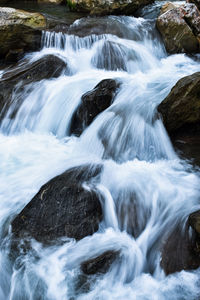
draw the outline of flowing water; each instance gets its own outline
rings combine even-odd
[[[110,16],[109,21],[116,22],[124,29],[120,37],[111,34],[93,35],[82,38],[60,33],[47,32],[43,34],[43,49],[39,52],[27,56],[29,60],[34,61],[50,53],[58,56],[67,63],[67,70],[57,79],[43,80],[32,85],[31,92],[22,94],[23,101],[14,119],[11,117],[15,107],[15,100],[1,123],[0,132],[0,227],[1,241],[0,264],[1,268],[0,287],[0,299],[19,300],[84,300],[109,300],[186,299],[200,299],[200,271],[182,272],[166,277],[160,266],[160,249],[163,238],[177,222],[184,224],[189,213],[199,209],[200,180],[197,173],[176,155],[166,131],[156,111],[156,107],[163,100],[177,80],[199,70],[199,63],[183,54],[168,56],[155,30],[153,21],[141,18]],[[30,200],[45,182],[73,166],[79,166],[86,163],[103,163],[103,170],[97,188],[104,197],[103,206],[104,217],[97,233],[76,242],[72,239],[67,239],[60,245],[45,247],[35,241],[31,241],[36,255],[19,256],[13,265],[9,259],[7,243],[11,229],[10,222],[14,217]],[[99,115],[80,137],[69,135],[72,117],[81,100],[81,96],[102,80],[108,78],[118,79],[121,83],[120,90],[111,106]],[[90,276],[85,289],[77,288],[78,282],[86,280],[80,276],[80,264],[109,250],[119,251],[120,255],[106,274]],[[133,236],[135,221],[132,207],[136,208],[138,232]],[[81,20],[75,22],[75,27]]]

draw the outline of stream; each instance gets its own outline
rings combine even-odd
[[[168,55],[160,38],[155,29],[155,20],[147,17],[109,16],[108,21],[117,23],[123,30],[119,37],[110,33],[83,37],[52,32],[44,32],[42,38],[43,46],[41,51],[26,55],[26,60],[35,61],[48,54],[56,55],[67,63],[67,70],[61,76],[32,84],[30,92],[21,94],[22,103],[14,118],[11,117],[15,108],[15,101],[10,107],[0,125],[0,234],[1,238],[0,259],[0,300],[155,300],[195,300],[200,298],[200,270],[179,272],[166,277],[160,265],[161,254],[160,250],[164,237],[177,222],[184,223],[188,215],[199,208],[200,180],[198,170],[194,170],[188,162],[180,158],[176,153],[156,109],[158,105],[167,95],[178,80],[200,70],[199,62],[184,54]],[[32,243],[34,254],[29,253],[20,256],[12,263],[9,254],[9,239],[11,232],[11,221],[33,197],[46,182],[69,168],[86,164],[102,164],[103,168],[97,188],[104,195],[103,210],[103,219],[97,232],[78,241],[66,237],[60,245],[53,245],[46,247],[33,239]],[[70,135],[70,127],[73,115],[81,101],[81,96],[95,87],[102,79],[116,79],[122,84],[113,104],[98,116],[80,137]],[[117,251],[121,256],[113,262],[107,274],[93,275],[86,279],[81,275],[80,266],[82,262],[98,256],[107,251]],[[138,232],[134,239],[131,232],[132,206],[136,207]],[[83,21],[75,20],[75,25]]]

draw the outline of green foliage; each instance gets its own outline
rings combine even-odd
[[[71,11],[77,10],[76,9],[76,3],[72,0],[66,0],[67,4],[67,5]]]

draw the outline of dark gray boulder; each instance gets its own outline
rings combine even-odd
[[[98,85],[94,87],[94,89],[84,94],[81,99],[81,103],[74,115],[72,119],[71,128],[71,133],[73,133],[77,135],[80,135],[84,130],[87,126],[89,126],[97,115],[109,107],[113,101],[120,85],[120,83],[115,80],[111,79],[106,79],[101,81]]]
[[[99,256],[84,262],[81,265],[81,269],[83,273],[87,275],[102,274],[106,273],[109,269],[112,264],[117,258],[119,256],[119,252],[111,251],[107,251],[105,252]]]
[[[102,211],[100,201],[101,196],[95,188],[94,183],[98,178],[101,171],[101,165],[94,166],[86,165],[84,166],[76,167],[68,170],[62,174],[54,178],[44,185],[36,195],[15,218],[12,222],[12,226],[13,240],[19,240],[27,237],[34,238],[38,241],[43,243],[47,243],[63,237],[68,237],[80,240],[86,236],[91,235],[98,230],[99,224],[102,218]],[[90,189],[84,188],[83,183],[90,183]]]
[[[189,215],[188,219],[184,225],[180,223],[176,225],[166,239],[162,249],[161,258],[161,265],[167,275],[184,270],[188,270],[197,269],[200,265],[200,210]]]

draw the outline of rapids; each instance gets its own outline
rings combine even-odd
[[[41,51],[27,55],[26,59],[34,61],[47,54],[57,55],[67,63],[69,72],[64,72],[59,78],[47,80],[32,84],[31,92],[22,94],[23,101],[14,119],[11,117],[15,107],[14,101],[0,125],[0,232],[1,239],[0,258],[1,273],[0,280],[0,300],[128,300],[200,299],[200,271],[182,272],[166,277],[160,266],[160,249],[163,236],[179,221],[184,224],[186,216],[199,208],[200,179],[197,172],[192,169],[186,161],[180,159],[175,152],[163,124],[156,111],[156,107],[163,100],[177,80],[199,70],[199,63],[184,54],[168,56],[155,28],[154,21],[142,18],[109,16],[109,20],[118,23],[124,29],[120,37],[110,34],[94,35],[82,37],[60,33],[43,32],[43,47]],[[34,255],[30,254],[19,256],[14,263],[9,260],[9,250],[10,222],[14,217],[31,199],[45,182],[73,166],[78,166],[85,163],[102,163],[104,167],[97,188],[104,196],[103,208],[104,216],[98,232],[77,242],[66,238],[61,245],[45,247],[33,240]],[[111,106],[99,115],[80,137],[69,135],[71,120],[83,94],[91,89],[103,79],[117,78],[121,83],[120,91]],[[84,287],[77,288],[80,283],[80,267],[81,262],[99,255],[108,250],[120,251],[120,259],[116,260],[106,274],[91,277]],[[131,201],[133,193],[136,197],[136,208],[139,231],[135,238],[131,235],[130,224],[128,220],[131,213]],[[82,20],[77,20],[73,26],[77,25]]]

